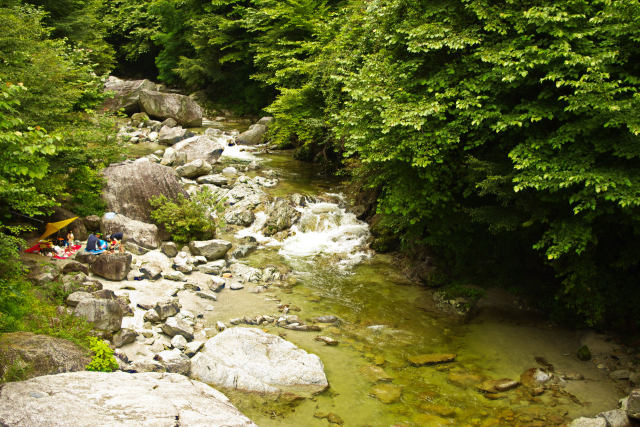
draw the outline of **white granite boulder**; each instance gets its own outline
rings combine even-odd
[[[226,329],[207,341],[202,350],[193,357],[191,368],[191,377],[207,383],[229,388],[253,392],[278,393],[283,390],[306,394],[318,393],[326,389],[328,384],[323,365],[318,356],[310,354],[291,343],[277,336],[266,333],[259,329],[237,327]]]

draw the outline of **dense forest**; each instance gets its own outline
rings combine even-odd
[[[29,309],[28,287],[18,260],[19,236],[61,204],[82,216],[102,212],[100,169],[121,155],[111,137],[114,118],[100,112],[106,75],[150,78],[188,93],[199,92],[214,105],[242,114],[266,113],[277,118],[268,139],[280,147],[296,147],[300,159],[328,162],[350,178],[358,192],[373,195],[372,215],[377,250],[400,250],[417,258],[428,252],[439,268],[430,283],[457,282],[501,285],[532,297],[535,304],[564,319],[598,327],[640,326],[639,300],[640,246],[640,3],[633,0],[493,1],[321,0],[0,0],[0,151],[0,330],[16,329]]]

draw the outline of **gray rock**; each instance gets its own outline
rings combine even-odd
[[[166,301],[158,302],[154,308],[158,315],[161,320],[164,320],[179,313],[181,307],[179,301],[176,299],[172,299]]]
[[[144,265],[140,268],[140,272],[143,273],[144,277],[149,280],[157,280],[161,278],[162,276],[162,271],[161,267],[156,264],[151,263],[153,264],[148,264]]]
[[[161,251],[166,255],[169,257],[174,257],[178,254],[178,250],[177,245],[173,242],[163,242],[161,245]]]
[[[182,95],[170,93],[164,93],[151,90],[140,90],[139,101],[140,109],[150,115],[149,116],[162,119],[171,118],[175,119],[179,124],[189,127],[198,127],[202,125],[202,109],[197,103],[188,97]]]
[[[149,116],[145,113],[143,112],[133,113],[130,120],[131,126],[135,127],[139,127],[140,124],[143,124],[149,120]]]
[[[190,242],[189,247],[192,254],[205,256],[209,260],[216,260],[222,258],[232,246],[231,242],[224,240],[216,239],[211,240],[203,241],[194,241]]]
[[[120,214],[105,214],[102,219],[102,225],[101,230],[106,235],[118,232],[123,232],[125,242],[130,242],[148,249],[155,249],[159,247],[160,243],[158,227],[155,225],[132,219]]]
[[[131,163],[111,165],[104,170],[105,184],[103,191],[103,198],[106,202],[109,210],[124,215],[129,218],[149,223],[151,208],[149,201],[153,196],[163,195],[172,200],[176,200],[179,194],[186,196],[187,194],[178,180],[174,170],[169,167],[150,162],[144,158]],[[125,240],[129,239],[125,235]]]
[[[607,427],[607,423],[605,419],[600,417],[592,418],[581,417],[574,420],[569,424],[569,427]]]
[[[276,197],[265,213],[267,214],[267,219],[263,228],[263,233],[268,236],[270,236],[278,232],[289,229],[300,217],[301,214],[289,200],[282,198]]]
[[[211,164],[215,163],[225,149],[225,145],[220,141],[204,135],[197,135],[181,141],[170,147],[175,151],[176,156],[185,155],[186,157],[185,162],[190,162],[197,159],[201,159],[206,161]]]
[[[53,264],[39,264],[31,267],[27,277],[37,286],[41,286],[52,281],[54,281],[60,277],[61,272],[58,266]]]
[[[255,145],[261,143],[265,134],[267,130],[267,125],[257,123],[250,126],[248,130],[242,133],[236,137],[236,143],[240,144],[249,145]]]
[[[231,166],[228,166],[223,169],[221,173],[225,176],[232,177],[236,176],[238,175],[238,171],[235,167]]]
[[[145,425],[164,426],[175,426],[178,420],[180,425],[223,426],[256,426],[237,410],[224,395],[207,385],[176,374],[151,372],[132,374],[121,372],[108,373],[96,372],[75,372],[39,377],[24,381],[4,384],[0,399],[0,424],[15,426],[59,426],[71,424],[81,426]]]
[[[199,291],[200,292],[196,292],[196,296],[197,296],[201,298],[213,301],[217,301],[217,296],[213,294],[205,292]]]
[[[158,133],[158,137],[157,141],[159,144],[171,146],[182,140],[192,137],[194,134],[186,129],[179,126],[175,127],[171,127],[163,126]]]
[[[83,318],[89,322],[93,323],[96,329],[113,332],[120,330],[123,316],[122,310],[117,301],[110,299],[102,299],[92,298],[79,300],[74,309],[73,315]]]
[[[91,231],[96,231],[100,229],[100,222],[101,220],[99,216],[95,215],[90,215],[85,217],[84,217],[82,221],[84,222],[86,229],[90,230]]]
[[[187,279],[183,273],[179,271],[166,271],[168,272],[163,272],[163,278],[168,280],[181,282],[185,282]]]
[[[89,274],[89,270],[87,266],[79,262],[71,260],[67,262],[64,266],[62,270],[63,274],[66,274],[74,272],[81,272],[85,274]]]
[[[235,263],[231,264],[229,268],[233,277],[235,281],[246,283],[253,282],[259,282],[262,278],[262,270],[239,263]]]
[[[607,423],[607,427],[631,427],[631,423],[625,411],[621,409],[616,409],[608,411],[599,413],[597,417],[601,417],[605,419]]]
[[[112,342],[115,348],[119,348],[127,344],[134,343],[138,335],[138,333],[131,329],[123,328],[115,334],[113,336]]]
[[[143,90],[151,90],[155,91],[157,87],[154,83],[148,80],[122,80],[110,75],[105,85],[105,91],[114,91],[114,97],[105,100],[104,104],[107,109],[111,111],[116,111],[123,108],[127,114],[135,113],[140,109],[139,105],[140,93]]]
[[[201,159],[197,159],[177,168],[176,167],[176,172],[180,177],[193,178],[208,174],[212,170],[212,166],[206,161]]]
[[[136,270],[130,270],[130,271],[127,275],[127,280],[129,281],[142,280],[145,278],[143,273],[138,269],[134,269]]]
[[[220,259],[215,261],[210,262],[198,266],[198,270],[204,273],[208,274],[212,274],[219,275],[226,266],[226,259]]]
[[[125,250],[132,253],[132,254],[139,255],[143,255],[149,252],[149,249],[143,247],[136,244],[132,242],[125,242],[124,245]]]
[[[244,245],[240,245],[232,252],[232,256],[235,258],[242,258],[247,256],[257,248],[257,244],[242,244]]]
[[[188,357],[192,357],[201,349],[204,344],[204,342],[200,341],[193,341],[191,342],[186,344],[184,351],[184,354],[188,356]]]
[[[233,282],[229,285],[229,289],[234,290],[240,290],[244,288],[244,285],[241,283],[237,282]]]
[[[186,321],[181,318],[175,317],[169,317],[166,321],[162,326],[162,330],[167,336],[173,337],[176,335],[181,335],[189,341],[193,340],[194,336],[193,334],[194,332],[193,327],[187,324]]]
[[[91,269],[92,273],[105,278],[109,280],[118,281],[126,279],[127,275],[130,270],[133,255],[124,253],[112,253],[106,252],[99,255],[91,265]]]
[[[66,302],[67,306],[74,308],[78,305],[79,302],[86,300],[90,300],[94,298],[90,293],[82,291],[76,291],[71,294],[67,297]]]
[[[191,273],[195,268],[192,261],[190,256],[184,251],[180,251],[173,260],[172,268],[173,268],[183,273]]]
[[[266,333],[258,329],[237,327],[227,329],[207,341],[202,350],[192,358],[191,377],[207,383],[240,390],[270,393],[277,393],[283,390],[311,394],[319,392],[327,388],[328,384],[322,363],[316,355],[310,354],[277,336]]]
[[[210,184],[223,187],[228,185],[228,178],[221,174],[213,174],[209,175],[199,176],[196,181],[199,184]]]
[[[239,225],[245,227],[251,226],[255,220],[255,215],[252,210],[248,209],[244,206],[233,206],[225,212],[224,217],[225,222],[229,224],[235,225]]]
[[[640,389],[635,389],[630,392],[627,400],[625,405],[622,409],[626,411],[627,417],[635,419],[640,419]]]
[[[160,124],[163,126],[171,127],[175,127],[179,124],[178,123],[175,119],[171,118],[167,118]]]
[[[220,277],[212,277],[208,284],[210,290],[216,292],[220,292],[225,287],[226,283],[225,279]]]
[[[266,117],[262,117],[257,123],[265,126],[268,128],[274,121],[275,123],[275,118],[271,116],[264,116]]]
[[[186,339],[181,335],[176,335],[171,339],[171,343],[172,347],[183,351],[188,343]]]
[[[32,377],[65,372],[82,371],[91,359],[87,354],[86,350],[67,340],[44,335],[38,335],[28,332],[14,332],[0,334],[0,378],[6,379],[11,368],[24,368],[23,374],[30,378]]]
[[[83,249],[76,253],[74,259],[79,262],[87,264],[91,264],[97,259],[98,255],[87,252]]]
[[[155,309],[149,309],[144,315],[143,320],[146,322],[156,323],[160,323],[161,321],[160,317]]]

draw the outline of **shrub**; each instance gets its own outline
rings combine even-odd
[[[118,363],[113,355],[113,351],[104,340],[94,337],[89,337],[89,343],[90,349],[94,354],[90,363],[85,367],[89,371],[112,372],[118,368]]]
[[[151,213],[152,219],[165,227],[171,235],[173,240],[178,243],[187,243],[193,240],[203,240],[214,237],[216,229],[221,227],[225,224],[217,214],[223,211],[223,201],[208,188],[204,188],[189,199],[180,194],[176,201],[169,200],[163,195],[155,197],[150,200],[151,205],[154,209]]]

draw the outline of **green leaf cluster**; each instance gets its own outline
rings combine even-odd
[[[95,337],[89,337],[89,347],[93,354],[91,362],[86,366],[86,370],[90,371],[107,372],[112,372],[118,369],[119,366],[113,354],[114,353],[106,341]]]
[[[178,243],[188,243],[194,240],[205,240],[213,238],[217,229],[224,226],[224,222],[219,215],[224,209],[222,198],[206,187],[189,198],[179,195],[177,200],[168,200],[165,195],[156,196],[149,201],[154,209],[151,213],[151,218],[157,223],[163,226],[170,233],[172,240]]]

